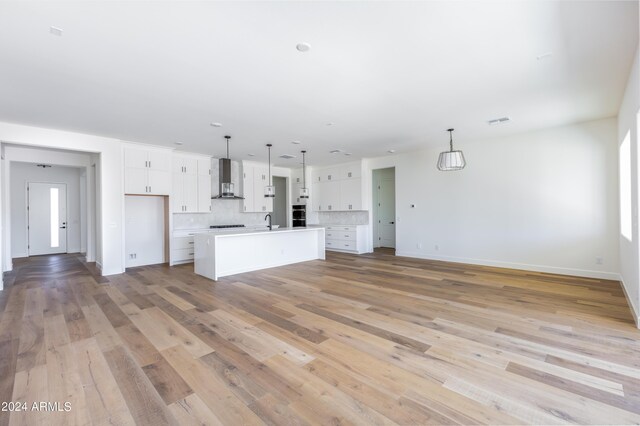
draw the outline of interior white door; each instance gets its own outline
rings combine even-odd
[[[379,222],[378,226],[379,238],[379,242],[381,247],[395,248],[396,244],[395,231],[395,178],[384,178],[379,181],[378,198],[379,203],[378,208],[378,218]]]
[[[30,182],[27,187],[28,195],[28,255],[40,255],[62,253],[67,253],[67,203],[66,184],[42,183]]]

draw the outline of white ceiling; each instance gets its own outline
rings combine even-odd
[[[638,2],[593,1],[325,2],[0,2],[0,120],[100,135],[221,156],[225,153],[223,134],[232,134],[231,158],[265,160],[267,142],[274,143],[273,156],[307,149],[309,164],[322,164],[385,154],[390,148],[401,152],[431,145],[447,147],[447,127],[455,127],[454,140],[459,147],[480,139],[616,115],[638,40]],[[512,123],[488,127],[486,120],[510,115]],[[313,48],[304,54],[297,51],[295,45],[307,41]],[[277,165],[296,166],[301,157],[291,160],[276,159]],[[352,157],[328,154],[334,148],[353,153]],[[49,34],[50,25],[64,29],[62,37]],[[553,55],[540,61],[536,57],[549,51]],[[210,122],[221,122],[222,128],[211,127]]]

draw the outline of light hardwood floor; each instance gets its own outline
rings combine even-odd
[[[214,283],[192,274],[192,265],[139,267],[122,275],[103,278],[72,254],[16,260],[14,274],[7,276],[8,286],[0,295],[0,401],[71,403],[70,412],[0,412],[0,424],[181,424],[510,424],[627,424],[640,422],[640,331],[635,328],[618,282],[401,258],[380,252],[362,256],[328,253],[327,259],[228,277]]]

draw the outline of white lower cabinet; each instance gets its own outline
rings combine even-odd
[[[171,240],[170,265],[189,262],[193,262],[194,256],[194,232],[184,231],[175,231]]]
[[[361,254],[366,252],[366,244],[365,239],[368,226],[366,225],[325,225],[325,248],[328,250],[351,252]]]

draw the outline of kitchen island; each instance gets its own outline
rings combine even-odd
[[[325,231],[321,226],[311,228],[282,228],[270,230],[241,230],[222,233],[210,232],[196,233],[194,237],[194,269],[195,273],[213,280],[225,276],[317,259],[325,259]]]

